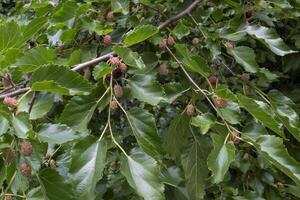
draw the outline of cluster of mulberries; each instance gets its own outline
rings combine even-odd
[[[166,47],[167,45],[172,46],[174,46],[175,42],[174,38],[171,36],[169,36],[168,39],[164,39],[160,42],[159,47],[161,49],[167,48]]]

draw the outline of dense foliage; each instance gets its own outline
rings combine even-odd
[[[2,79],[0,93],[0,199],[54,200],[131,199],[158,200],[162,199],[179,200],[218,199],[255,200],[300,199],[300,124],[298,115],[300,108],[300,42],[300,0],[195,0],[26,0],[22,1],[6,0],[0,2],[0,74]]]

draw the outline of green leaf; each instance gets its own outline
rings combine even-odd
[[[226,86],[224,85],[218,85],[218,88],[215,89],[215,94],[223,99],[231,100],[232,101],[237,102],[237,99],[235,94],[229,89],[227,85]]]
[[[234,57],[237,62],[238,63],[244,67],[245,71],[252,73],[253,73],[257,72],[257,68],[259,67],[256,61],[256,56],[253,49],[250,48],[245,46],[239,46],[231,49],[227,49],[228,53]]]
[[[170,104],[173,102],[184,93],[190,89],[188,88],[184,88],[182,85],[182,84],[175,82],[171,82],[163,85],[163,88],[165,93],[163,101],[164,101]]]
[[[0,52],[5,51],[11,48],[17,48],[20,46],[32,37],[32,36],[43,28],[46,23],[47,19],[46,17],[41,17],[33,20],[27,25],[21,28],[20,28],[18,24],[14,21],[7,22],[0,25]]]
[[[17,115],[13,116],[12,123],[13,127],[15,131],[15,133],[19,138],[23,138],[23,139],[27,138],[27,134],[30,129],[32,128],[31,125],[30,120],[29,122],[29,117],[27,113],[22,112]]]
[[[241,113],[239,105],[237,103],[230,101],[227,102],[228,105],[224,108],[219,108],[219,109],[223,116],[226,121],[232,124],[238,124],[241,120]]]
[[[6,176],[6,168],[5,163],[2,157],[0,157],[0,184],[1,188],[3,185],[4,180],[5,182]]]
[[[275,30],[262,26],[252,25],[247,25],[245,31],[250,35],[255,37],[261,41],[264,44],[274,53],[277,55],[282,56],[287,55],[285,54],[295,53],[296,51],[291,50],[278,35],[275,31]]]
[[[93,76],[95,80],[99,80],[105,76],[109,74],[113,71],[113,68],[107,63],[101,62],[103,63],[101,63],[94,68],[93,72]]]
[[[223,180],[225,175],[229,168],[231,163],[234,161],[235,157],[235,148],[233,144],[224,144],[224,137],[221,136],[216,134],[212,134],[214,135],[211,135],[212,141],[213,139],[214,148],[210,153],[207,160],[208,168],[211,170],[212,174],[212,182],[215,183],[219,183]]]
[[[138,54],[138,53],[132,51],[128,48],[126,47],[122,47],[117,45],[113,47],[113,51],[123,60],[123,62],[129,66],[134,67],[140,69],[144,69],[146,67],[143,61],[139,55]]]
[[[45,93],[39,93],[37,95],[33,105],[31,111],[29,115],[29,119],[32,120],[38,119],[43,117],[44,116],[49,112],[52,107],[54,103],[54,96],[53,94]],[[31,102],[33,93],[29,93],[31,94],[26,95],[19,104],[18,106],[18,110],[24,112],[28,112],[29,110],[29,103]]]
[[[159,169],[158,165],[155,160],[146,154],[138,150],[132,152],[130,156],[123,156],[121,163],[121,173],[125,176],[127,181],[131,187],[135,189],[136,193],[142,197],[146,200],[160,200],[164,199],[164,187],[163,183],[159,179]]]
[[[0,116],[2,116],[8,120],[10,121],[11,119],[11,113],[7,106],[5,105],[1,102],[0,103]]]
[[[21,27],[23,35],[22,34],[22,38],[19,39],[18,44],[19,45],[21,45],[26,42],[33,36],[43,28],[47,25],[48,18],[46,17],[37,17],[39,18],[34,18],[30,23],[23,27]]]
[[[39,187],[31,189],[26,196],[27,200],[44,200],[44,195],[40,186]]]
[[[76,96],[74,97],[69,101],[59,119],[60,123],[68,125],[70,127],[75,130],[80,131],[86,130],[89,122],[90,121],[97,106],[97,103],[95,98],[92,94],[88,96]]]
[[[213,114],[209,113],[205,113],[201,115],[199,115],[197,116],[192,118],[191,123],[193,125],[199,128],[202,134],[206,134],[212,126],[214,126],[216,119],[216,118]]]
[[[0,136],[1,136],[7,132],[9,125],[9,121],[4,117],[0,115]]]
[[[139,108],[133,108],[127,112],[128,118],[134,134],[138,142],[140,147],[144,150],[144,152],[153,157],[157,157],[161,155],[163,151],[161,138],[160,137],[157,130],[155,120],[153,115],[146,110]]]
[[[73,196],[74,192],[70,183],[68,183],[66,179],[58,174],[54,169],[49,168],[45,168],[39,172],[39,177],[42,185],[41,186],[44,198],[44,199],[51,200],[56,200],[60,199],[67,200],[72,200],[77,199]]]
[[[18,25],[15,21],[11,21],[0,25],[0,52],[5,51],[10,48],[17,47],[18,41],[21,35],[22,38],[22,33],[19,26]]]
[[[295,186],[297,185],[292,185],[286,184],[285,187],[286,185],[285,191],[291,194],[292,194],[297,197],[300,198],[300,196],[299,185]]]
[[[183,21],[180,21],[175,27],[172,31],[172,32],[176,38],[177,37],[179,39],[181,39],[186,36],[190,34],[190,30],[188,26],[184,25]]]
[[[47,64],[53,63],[53,62],[55,58],[55,51],[52,49],[51,49],[44,47],[39,47],[31,49],[24,54],[25,55],[21,57],[16,61],[15,65],[20,67],[20,70],[24,73],[28,72],[33,71],[42,65]]]
[[[251,140],[254,144],[257,149],[261,151],[263,156],[268,160],[276,167],[288,176],[298,184],[300,184],[300,163],[290,156],[288,152],[283,143],[283,141],[281,138],[271,135],[262,135],[255,140]]]
[[[268,96],[271,101],[272,106],[275,108],[276,113],[279,117],[279,118],[284,125],[296,139],[300,142],[300,124],[299,117],[297,113],[293,108],[294,104],[290,99],[277,90],[271,90],[268,94]]]
[[[211,73],[211,70],[207,63],[205,59],[199,55],[193,56],[191,56],[191,54],[186,46],[186,45],[181,44],[177,44],[175,45],[176,51],[177,56],[178,54],[178,59],[182,62],[187,69],[188,70],[193,72],[198,73],[204,77],[208,77]]]
[[[139,100],[147,103],[154,106],[158,104],[163,98],[163,91],[161,85],[156,81],[154,76],[150,74],[147,74],[143,75],[136,75],[127,81],[130,88],[132,95]]]
[[[129,12],[129,1],[127,0],[112,0],[111,3],[112,11],[116,13],[120,12],[125,15],[127,15]]]
[[[41,168],[42,164],[44,161],[44,157],[47,151],[47,144],[41,143],[40,142],[36,140],[30,139],[30,141],[32,145],[33,149],[32,154],[28,157],[26,159],[32,168],[33,169],[36,171],[37,171]]]
[[[151,25],[141,25],[128,32],[125,36],[124,42],[127,47],[128,47],[141,42],[149,38],[157,33],[158,33],[158,29],[155,27]]]
[[[60,94],[69,95],[88,95],[91,90],[91,84],[86,80],[79,74],[73,71],[68,68],[63,66],[52,65],[49,65],[38,68],[33,74],[30,80],[30,84],[31,90],[36,91],[46,91]]]
[[[208,156],[209,148],[209,142],[203,137],[199,138],[196,138],[196,142],[195,140],[191,145],[190,143],[191,146],[182,159],[182,164],[184,169],[186,180],[187,180],[186,185],[189,195],[190,199],[197,200],[203,199],[203,198],[205,194],[205,187],[207,176],[208,178],[209,171],[207,167],[206,161]]]
[[[101,179],[102,175],[106,162],[106,156],[107,146],[105,142],[100,142],[99,140],[92,137],[88,137],[81,141],[76,144],[72,150],[72,161],[69,172],[74,184],[75,184],[77,193],[76,198],[77,200],[95,199],[95,189],[97,182]]]
[[[60,4],[60,5],[53,15],[53,20],[56,22],[65,22],[67,21],[75,18],[79,7],[76,2],[71,1],[67,1],[62,4]]]
[[[255,118],[265,125],[265,126],[269,128],[279,135],[279,136],[284,137],[284,135],[281,129],[281,125],[278,123],[274,117],[270,112],[267,105],[263,102],[249,98],[240,94],[238,94],[238,98],[240,106],[242,107],[246,110]]]
[[[70,128],[65,125],[57,124],[43,124],[37,134],[37,135],[40,140],[40,141],[49,143],[50,144],[62,144],[67,142],[72,141],[81,137],[81,135],[75,132]]]
[[[165,146],[168,153],[174,157],[178,158],[182,153],[185,146],[187,142],[188,137],[190,133],[190,118],[185,112],[181,114],[180,114],[174,118],[169,127]]]

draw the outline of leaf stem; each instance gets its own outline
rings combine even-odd
[[[112,130],[111,123],[111,108],[109,105],[108,116],[108,125],[111,137],[116,146],[128,157],[128,154],[126,152],[116,140],[114,137]],[[110,102],[111,102],[113,98],[113,94],[112,79],[113,75],[112,77],[112,73],[111,72],[110,85],[110,92],[111,90],[110,97]]]
[[[107,122],[100,136],[98,141],[100,142],[102,139],[108,127],[108,122]]]
[[[1,196],[3,195],[4,197],[5,195],[11,186],[16,176],[17,171],[15,171],[10,181],[4,191]]]
[[[204,90],[199,87],[191,77],[185,69],[183,65],[182,64],[173,53],[167,46],[166,48],[167,50],[179,65],[182,70],[191,83],[202,93],[209,103],[220,117],[221,117],[222,120],[225,124],[229,132],[231,132],[231,130],[224,117],[220,112],[215,106],[211,100],[204,91]]]

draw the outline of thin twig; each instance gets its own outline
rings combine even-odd
[[[216,112],[221,118],[222,120],[225,124],[229,132],[231,132],[231,130],[224,117],[223,116],[215,106],[213,102],[211,100],[203,90],[203,89],[200,88],[191,77],[185,69],[182,64],[173,53],[167,46],[166,48],[171,55],[179,65],[182,70],[191,83],[197,88],[197,90],[201,92],[213,108]]]
[[[178,14],[170,18],[158,26],[159,31],[160,30],[166,27],[170,24],[176,21],[190,13],[193,8],[201,1],[199,0],[195,0],[193,3],[188,6],[188,7]]]
[[[11,92],[4,94],[0,95],[0,99],[5,99],[3,98],[8,97],[17,96],[17,95],[25,93],[31,89],[28,87],[24,87],[26,88],[21,88]]]
[[[28,102],[29,108],[28,113],[30,114],[32,109],[37,96],[37,92],[35,91],[34,90],[33,95],[29,103]]]

